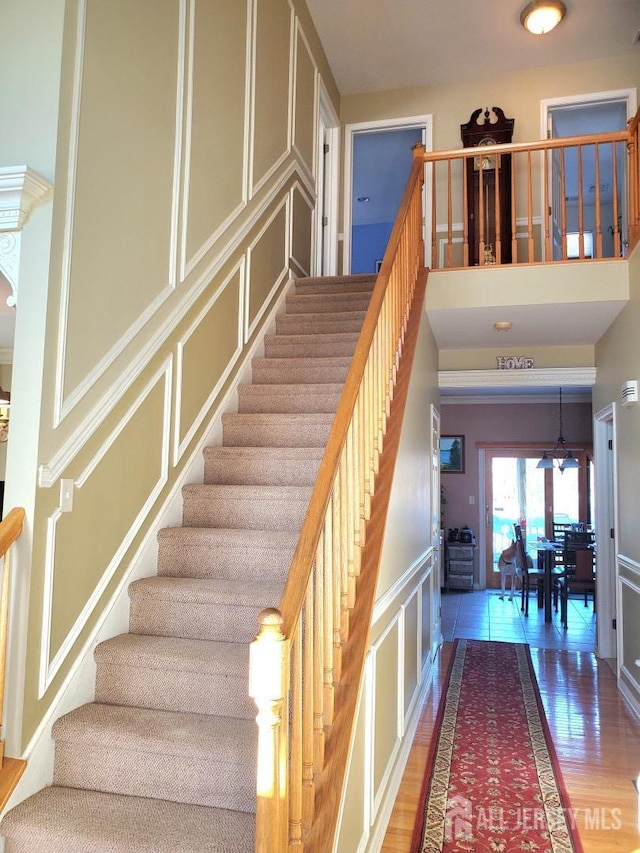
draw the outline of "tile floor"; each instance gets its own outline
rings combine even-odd
[[[561,625],[559,612],[553,614],[553,622],[544,623],[544,611],[538,609],[535,594],[531,593],[528,618],[521,611],[521,595],[516,593],[513,600],[501,599],[499,590],[471,591],[443,590],[441,616],[443,638],[446,642],[458,638],[492,640],[511,642],[526,642],[533,648],[544,648],[594,652],[596,642],[596,618],[593,612],[593,601],[589,601],[588,607],[584,607],[584,598],[569,599],[568,630]]]

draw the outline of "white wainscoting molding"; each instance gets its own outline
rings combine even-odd
[[[243,327],[245,291],[245,274],[246,264],[244,256],[232,270],[201,311],[178,343],[176,363],[176,393],[174,415],[174,439],[173,466],[177,465],[196,432],[201,427],[212,404],[240,358],[243,350]],[[237,274],[238,288],[238,315],[236,319],[236,347],[232,356],[182,440],[180,441],[182,407],[183,361],[184,347],[209,312]]]
[[[43,696],[68,655],[118,567],[124,555],[147,518],[150,510],[168,479],[169,457],[169,441],[171,417],[171,393],[173,360],[169,357],[149,381],[110,436],[101,446],[75,481],[75,488],[81,489],[108,451],[154,389],[162,382],[164,386],[164,408],[162,428],[162,444],[157,481],[105,570],[100,580],[53,658],[50,661],[50,647],[53,610],[53,592],[55,561],[56,527],[62,515],[61,507],[57,507],[48,520],[47,530],[43,592],[44,596],[40,643],[39,699]]]

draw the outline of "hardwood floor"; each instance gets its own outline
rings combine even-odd
[[[580,602],[573,602],[572,624],[577,627],[572,637],[557,633],[556,625],[545,625],[533,607],[525,630],[529,636],[521,636],[520,621],[512,604],[486,592],[456,595],[456,600],[443,596],[443,633],[447,641],[440,651],[433,687],[423,707],[413,744],[381,851],[385,853],[408,853],[419,805],[420,793],[436,714],[454,638],[489,639],[529,643],[543,703],[576,823],[585,853],[640,853],[639,804],[634,782],[640,772],[640,723],[617,689],[614,674],[608,662],[596,658],[593,652],[594,630],[593,614],[586,611]],[[591,651],[589,647],[589,624],[592,628]],[[584,620],[586,628],[580,627],[579,618]]]

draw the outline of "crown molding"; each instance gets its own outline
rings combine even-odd
[[[47,196],[54,187],[49,182],[35,171],[25,166],[0,167],[0,231],[18,231],[22,229],[28,218],[33,208]]]

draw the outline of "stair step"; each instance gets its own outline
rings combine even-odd
[[[301,529],[313,488],[305,486],[252,486],[250,490],[243,486],[225,485],[194,484],[183,487],[183,522],[186,526],[295,531]]]
[[[52,727],[52,736],[55,741],[54,785],[79,788],[249,812],[255,812],[255,770],[257,755],[257,728],[252,720],[196,714],[190,714],[96,703],[88,703],[59,718]]]
[[[238,390],[238,412],[243,413],[335,413],[343,390],[343,383],[314,383],[312,384],[279,384],[239,385]]]
[[[256,636],[259,613],[266,607],[277,607],[284,586],[285,576],[280,583],[267,583],[263,580],[221,580],[185,578],[150,577],[135,581],[129,585],[130,613],[129,632],[136,634],[164,636],[249,644]]]
[[[270,358],[299,358],[310,357],[353,356],[359,336],[359,331],[319,334],[293,335],[278,334],[265,336],[265,357]]]
[[[289,335],[338,333],[345,332],[360,332],[366,311],[347,311],[335,313],[300,314],[287,313],[276,317],[276,330],[277,334]]]
[[[255,720],[256,706],[248,695],[249,663],[249,646],[244,643],[220,642],[129,634],[123,634],[98,644],[94,652],[97,669],[95,702],[198,714],[238,717]]]
[[[251,485],[296,485],[313,486],[315,482],[325,448],[309,448],[287,447],[282,448],[260,447],[208,447],[204,453],[205,465],[204,480],[205,484]]]
[[[345,356],[332,356],[334,357],[288,358],[255,358],[252,362],[252,380],[254,384],[287,384],[322,383],[320,384],[344,383],[353,358]]]
[[[158,575],[203,578],[238,579],[245,578],[249,580],[261,578],[269,582],[285,577],[292,560],[298,537],[298,532],[280,531],[242,530],[184,527],[174,527],[161,530],[158,536]]]
[[[306,314],[331,313],[355,311],[366,311],[370,302],[371,292],[357,293],[344,292],[296,293],[287,295],[285,303],[285,310],[287,314]]]
[[[293,414],[279,413],[229,413],[222,416],[223,430],[223,442],[224,446],[261,447],[325,447],[334,418],[334,413]]]
[[[352,275],[326,276],[300,278],[296,280],[295,285],[296,293],[318,293],[341,292],[366,292],[371,293],[378,277],[374,274],[356,274]]]
[[[177,853],[253,853],[255,844],[255,815],[248,813],[81,789],[52,786],[44,789],[20,804],[6,815],[2,823],[2,832],[5,838],[5,853]]]

